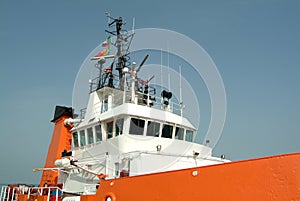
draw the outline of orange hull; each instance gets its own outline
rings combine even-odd
[[[300,200],[300,152],[293,154],[289,154],[228,163],[224,164],[160,173],[122,178],[109,180],[103,180],[95,196],[95,200],[100,201],[105,200],[109,196],[112,200],[149,201],[157,200],[164,201],[188,200],[192,201],[201,200],[218,201],[222,200],[239,201],[248,201],[268,200],[277,201]]]

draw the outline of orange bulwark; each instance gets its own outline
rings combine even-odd
[[[50,186],[54,186],[58,185],[57,181],[58,175],[58,171],[48,170],[46,169],[51,168],[57,168],[53,166],[55,165],[54,164],[57,159],[61,159],[61,153],[65,150],[71,150],[71,142],[72,138],[70,132],[68,131],[72,128],[64,125],[64,120],[73,116],[72,112],[73,114],[72,108],[69,108],[61,106],[56,106],[55,110],[54,119],[50,122],[54,122],[55,124],[54,130],[52,136],[51,142],[49,145],[48,152],[43,172],[40,183],[40,187]]]
[[[127,177],[116,179],[102,181],[96,195],[95,200],[100,201],[112,200],[113,201],[122,201],[126,200],[135,201],[151,201],[155,200],[164,201],[180,201],[184,200],[197,201],[201,200],[214,201],[260,201],[264,201],[268,200],[277,201],[300,201],[300,152],[293,154],[289,154],[249,160],[228,163],[203,167],[139,176]]]

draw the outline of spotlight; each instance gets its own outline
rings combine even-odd
[[[172,97],[172,92],[168,92],[164,90],[163,90],[161,94],[161,97],[162,95],[164,105],[167,105],[165,106],[169,105],[169,99],[173,98]]]

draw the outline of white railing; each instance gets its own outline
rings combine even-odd
[[[27,195],[27,199],[29,200],[31,195],[32,196],[47,196],[47,201],[51,201],[50,200],[51,197],[55,197],[55,201],[59,201],[59,197],[61,197],[61,193],[62,191],[60,188],[56,187],[28,187],[28,186],[24,188],[25,187],[14,187],[12,188],[8,186],[2,186],[0,194],[0,201],[16,201],[20,200],[18,199],[20,195]],[[53,194],[54,191],[54,196]]]
[[[0,197],[0,201],[17,201],[20,195],[24,194],[25,190],[25,186],[13,187],[12,188],[8,186],[2,186],[1,191]]]
[[[95,114],[102,113],[121,105],[125,103],[134,103],[138,105],[141,105],[150,107],[163,110],[179,115],[183,115],[182,112],[183,112],[183,108],[181,104],[173,100],[168,100],[168,105],[163,104],[164,100],[161,96],[146,94],[136,91],[135,94],[135,100],[132,100],[132,98],[131,91],[122,91],[118,89],[108,88],[107,87],[103,89],[102,100],[102,101],[97,103],[95,106],[96,109]],[[85,117],[80,117],[83,118]]]
[[[0,201],[9,201],[9,197],[10,189],[8,186],[2,186],[0,196]]]
[[[62,196],[58,193],[63,191],[60,188],[56,187],[33,187],[29,189],[28,193],[27,197],[28,195],[28,201],[31,195],[43,196],[41,195],[47,195],[47,201],[50,201],[51,194],[54,190],[55,192],[55,201],[58,201],[59,196]]]
[[[13,187],[12,191],[12,195],[10,200],[13,201],[17,201],[20,195],[23,195],[25,191],[25,187]]]

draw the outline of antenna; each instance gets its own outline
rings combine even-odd
[[[162,71],[162,48],[161,51],[161,58],[160,65],[160,69],[161,73],[160,71],[161,76],[160,74],[161,81],[161,85],[163,85]]]
[[[148,54],[147,54],[142,61],[139,66],[135,71],[135,78],[137,81],[142,80],[138,78],[138,73],[141,69],[141,68],[144,64],[149,56]],[[138,82],[135,84],[137,84],[136,86],[137,90],[139,87],[138,86]],[[133,69],[132,70],[133,72]]]
[[[136,72],[135,67],[136,69],[136,63],[134,62],[132,62],[132,68],[131,73],[132,79],[131,94],[131,102],[134,103],[135,103],[135,88],[136,76]]]
[[[134,34],[135,26],[135,18],[133,18],[133,20],[132,25],[133,23],[132,28],[132,34]]]
[[[171,90],[170,87],[170,72],[169,59],[169,42],[168,44],[168,90],[170,91]]]
[[[180,87],[179,85],[180,89],[180,109],[181,117],[183,112],[182,111],[183,107],[182,94],[182,78],[181,65],[179,65],[179,70],[180,76],[179,80],[180,78],[179,83]]]
[[[109,21],[109,19],[115,19],[111,17],[109,12],[105,12],[105,14]]]
[[[111,19],[110,14],[109,12],[105,12],[105,16],[106,15],[108,21],[107,24],[110,24],[110,17]]]
[[[153,75],[147,80],[147,85],[153,78],[154,80],[155,75]]]
[[[161,50],[161,61],[160,68],[161,66],[160,71],[161,71],[160,74],[161,82],[161,86],[160,87],[162,92],[163,81],[162,74],[163,76],[162,69],[162,48]],[[163,98],[161,101],[161,110],[163,107]]]
[[[149,55],[147,54],[144,58],[136,71],[137,72],[139,72],[141,68],[147,59],[148,59]]]
[[[129,50],[129,48],[133,39],[133,37],[135,33],[135,18],[133,18],[132,33],[130,34],[125,38],[124,37],[124,41],[127,41],[128,38],[130,38],[130,41],[128,43],[127,48],[125,52],[127,53]]]

